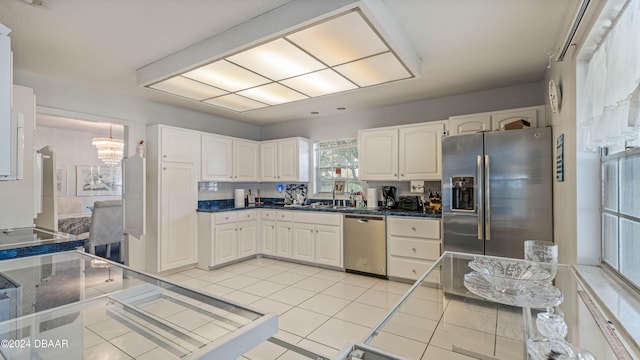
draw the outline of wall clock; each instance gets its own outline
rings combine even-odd
[[[561,101],[561,95],[558,87],[553,79],[550,79],[548,85],[548,94],[551,108],[553,113],[554,113],[558,112],[560,107]]]

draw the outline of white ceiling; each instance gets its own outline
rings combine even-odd
[[[11,34],[15,69],[69,80],[74,82],[250,123],[259,124],[309,118],[312,111],[318,111],[323,116],[335,114],[337,107],[345,107],[349,111],[542,81],[550,53],[560,47],[580,0],[376,0],[384,3],[422,60],[422,73],[420,78],[242,113],[237,113],[175,97],[136,86],[136,70],[164,57],[285,4],[289,0],[140,0],[128,1],[82,0],[44,0],[48,5],[45,9],[26,4],[20,0],[1,0],[0,5],[0,22],[13,30]],[[329,1],[325,0],[295,0],[300,1]]]

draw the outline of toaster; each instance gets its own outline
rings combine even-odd
[[[409,211],[418,211],[422,210],[422,206],[421,201],[419,196],[400,196],[399,199],[399,204],[398,208],[402,210]]]

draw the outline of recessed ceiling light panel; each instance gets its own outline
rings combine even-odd
[[[234,94],[230,94],[222,96],[212,99],[204,101],[206,103],[239,112],[254,110],[260,108],[267,107],[268,105],[245,97]]]
[[[287,86],[311,97],[315,97],[349,90],[356,89],[357,86],[334,71],[330,69],[326,69],[320,71],[284,80],[280,82]]]
[[[329,66],[334,66],[357,60],[380,53],[390,51],[386,45],[364,19],[357,10],[321,23],[289,35],[285,37]]]
[[[307,96],[277,83],[272,83],[266,85],[238,92],[241,95],[271,105],[276,105],[291,102],[308,98]]]
[[[270,80],[250,71],[233,64],[225,60],[221,60],[183,74],[183,76],[232,92],[238,91],[265,84],[271,82]]]
[[[361,87],[365,87],[408,78],[412,76],[391,52],[379,55],[335,67],[334,69]]]
[[[180,76],[176,76],[149,86],[152,88],[184,97],[200,101],[213,97],[219,96],[228,93],[225,91],[214,87]]]
[[[296,76],[315,71],[325,68],[326,66],[287,41],[283,39],[278,39],[229,57],[228,60],[232,62],[262,75],[275,81]]]

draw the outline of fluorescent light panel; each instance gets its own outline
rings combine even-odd
[[[242,112],[301,100],[409,78],[413,76],[359,11],[353,10],[227,57],[149,86],[153,88],[235,111]]]

